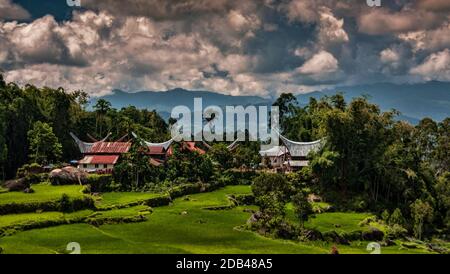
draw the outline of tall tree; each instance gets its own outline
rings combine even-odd
[[[111,108],[111,103],[107,101],[104,99],[99,99],[94,106],[94,109],[96,113],[96,131],[98,126],[99,127],[99,131],[97,133],[100,138],[103,134],[103,126],[105,117],[108,112]]]
[[[53,131],[52,127],[46,123],[38,121],[35,122],[32,130],[28,131],[28,138],[30,146],[30,149],[32,153],[31,157],[34,158],[34,162],[41,164],[47,163],[48,161],[57,160],[59,159],[62,153],[62,147]]]

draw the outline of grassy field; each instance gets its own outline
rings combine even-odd
[[[316,214],[312,217],[305,223],[305,227],[310,228],[314,228],[321,232],[333,231],[333,230],[339,233],[342,232],[349,232],[361,230],[364,228],[359,225],[359,223],[368,217],[372,217],[372,214],[362,213],[352,213],[334,212],[326,213]]]
[[[0,205],[4,204],[15,203],[27,203],[40,202],[55,201],[60,199],[63,193],[67,194],[70,198],[82,198],[84,194],[81,191],[83,186],[77,185],[58,186],[56,187],[51,185],[45,184],[36,184],[38,185],[33,185],[32,189],[34,190],[34,193],[27,194],[20,192],[0,192]]]
[[[306,253],[329,253],[333,244],[322,242],[311,242],[305,243],[267,238],[249,231],[244,231],[238,227],[245,224],[250,215],[245,209],[255,209],[255,207],[241,206],[226,210],[206,210],[207,207],[225,205],[229,203],[226,195],[233,194],[250,193],[250,186],[230,186],[214,192],[191,195],[176,199],[171,205],[153,208],[153,212],[147,216],[147,221],[136,223],[104,225],[98,227],[87,224],[72,224],[20,232],[14,235],[0,238],[0,247],[7,253],[64,253],[67,243],[75,241],[81,244],[81,253]],[[324,213],[325,218],[317,217],[310,224],[325,229],[331,228],[337,220],[346,229],[353,229],[365,215],[354,215]],[[144,212],[148,214],[148,206],[137,206],[120,209],[95,213],[99,217],[133,216]],[[354,242],[349,246],[338,246],[340,253],[369,253],[366,249],[367,242]],[[382,248],[382,253],[423,253],[427,251],[420,249],[404,249],[398,246]],[[130,197],[137,198],[139,195],[132,194],[126,199],[127,193],[110,194],[106,201],[129,201]],[[11,217],[19,215],[1,216],[0,222],[13,222],[19,219],[38,218],[38,214],[19,217]],[[40,217],[62,218],[60,213],[49,213]]]
[[[142,202],[155,197],[161,196],[164,194],[152,193],[129,192],[126,193],[120,192],[111,192],[102,194],[100,199],[98,199],[96,203],[96,207],[101,208],[107,208],[112,206],[116,206],[125,205],[132,203],[137,203]]]

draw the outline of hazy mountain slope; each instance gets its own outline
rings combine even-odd
[[[370,101],[379,105],[382,110],[386,110],[395,109],[401,112],[400,119],[416,123],[421,119],[425,117],[430,117],[439,121],[444,119],[450,116],[450,83],[444,82],[431,81],[426,83],[418,84],[402,84],[400,85],[388,83],[354,86],[339,87],[327,90],[298,95],[297,97],[300,104],[304,105],[308,103],[310,97],[320,98],[325,95],[332,95],[338,92],[342,92],[347,100],[358,96],[367,95]],[[256,96],[234,96],[226,95],[205,91],[190,91],[182,89],[174,89],[164,92],[142,91],[141,92],[129,93],[114,89],[113,94],[101,97],[111,102],[114,108],[119,108],[131,105],[141,108],[155,109],[162,114],[163,118],[168,118],[173,107],[180,105],[185,105],[193,109],[194,98],[199,97],[203,98],[203,107],[211,105],[225,106],[226,105],[269,105],[274,101]],[[92,106],[98,98],[92,100]]]

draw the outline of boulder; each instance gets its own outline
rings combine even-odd
[[[10,191],[23,191],[28,188],[30,188],[30,183],[24,178],[19,178],[21,179],[10,180],[5,182],[3,186]]]
[[[49,176],[50,182],[54,185],[59,185],[82,184],[86,184],[88,175],[87,173],[74,167],[69,166],[59,169],[55,169],[50,172]]]

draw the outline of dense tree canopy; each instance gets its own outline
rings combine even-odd
[[[86,93],[81,91],[67,92],[63,88],[53,89],[45,87],[39,88],[29,85],[20,87],[14,83],[6,83],[0,74],[0,165],[2,177],[9,178],[13,177],[19,167],[34,160],[33,153],[30,149],[30,140],[27,135],[37,121],[50,125],[55,136],[62,147],[62,160],[67,162],[81,157],[78,150],[68,132],[72,132],[89,142],[88,134],[98,139],[103,138],[107,133],[111,133],[111,140],[118,139],[133,131],[143,138],[157,142],[167,140],[169,134],[166,123],[155,111],[139,110],[134,107],[127,107],[120,110],[113,109],[108,102],[97,103],[91,112],[88,105],[89,98]]]

